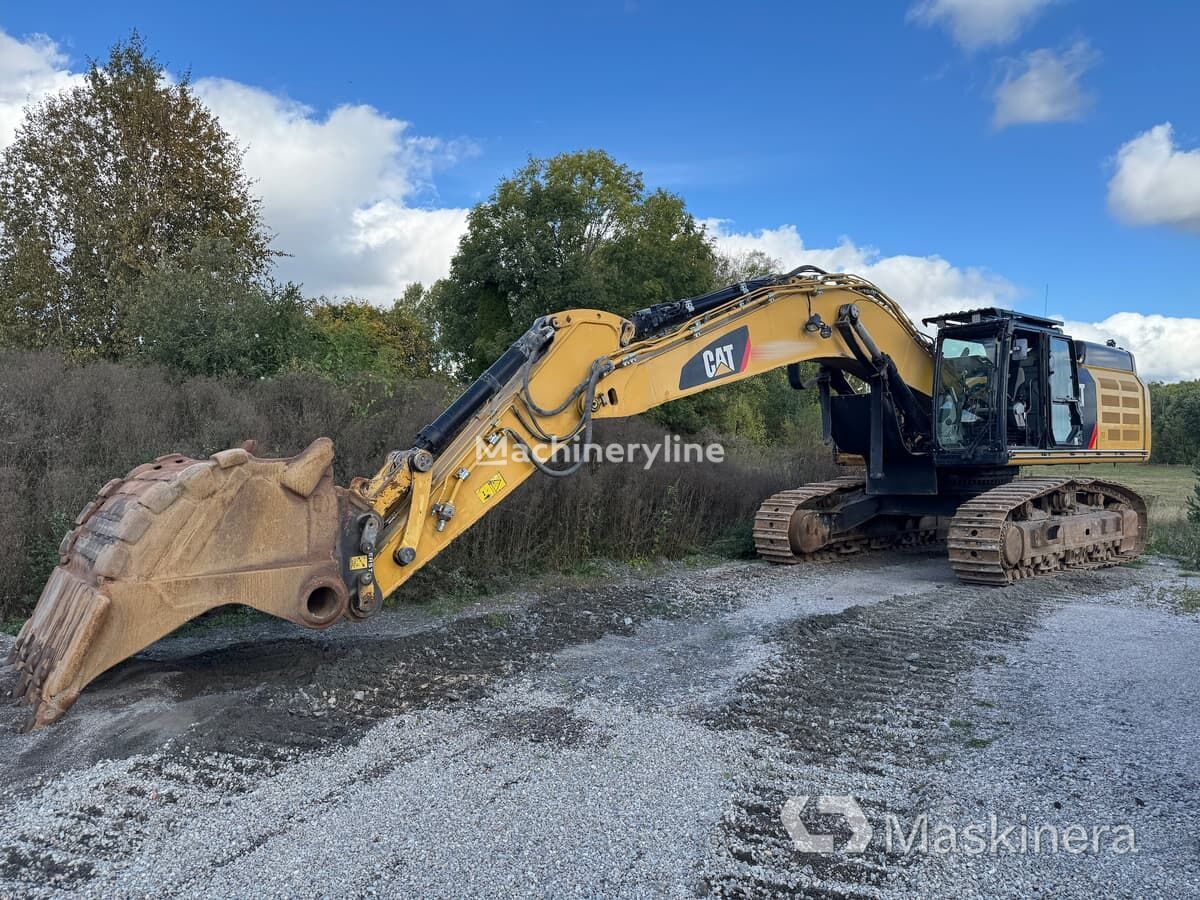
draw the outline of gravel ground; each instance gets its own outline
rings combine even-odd
[[[412,607],[386,613],[366,625],[309,635],[276,623],[212,630],[162,642],[99,681],[62,723],[33,735],[16,734],[17,709],[0,714],[0,896],[570,896],[1200,896],[1200,681],[1195,674],[1200,616],[1183,611],[1190,585],[1165,561],[984,590],[958,585],[940,553],[881,554],[801,569],[738,562],[649,573],[618,570],[592,583],[542,584],[446,615]],[[875,831],[864,853],[805,854],[796,850],[779,814],[789,797],[853,795]],[[995,820],[1003,827],[1088,830],[1084,853],[1014,850],[978,853],[936,844]],[[812,832],[850,837],[843,819],[815,811],[815,798],[801,817]],[[1113,850],[1116,827],[1133,829],[1136,853]],[[902,844],[925,824],[930,842]],[[1109,828],[1092,848],[1093,827]]]

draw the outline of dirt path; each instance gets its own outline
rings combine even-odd
[[[345,896],[579,895],[902,896],[917,892],[966,896],[1200,894],[1199,792],[1200,752],[1200,618],[1176,611],[1184,581],[1169,564],[1073,575],[998,591],[959,586],[939,553],[916,553],[796,569],[737,563],[508,595],[448,618],[412,608],[315,636],[272,623],[169,640],[102,679],[60,725],[34,735],[14,734],[18,711],[7,707],[0,725],[5,791],[0,797],[0,896],[72,891],[97,896],[192,895]],[[1033,828],[1126,824],[1136,831],[1137,853],[1114,853],[1106,840],[1093,852],[971,852],[898,845],[922,824],[957,835],[992,818]],[[814,797],[802,818],[812,831],[850,838],[844,819],[815,811],[819,795],[852,795],[875,830],[864,853],[804,854],[796,850],[780,816],[789,797]]]

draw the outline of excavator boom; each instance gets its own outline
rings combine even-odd
[[[754,532],[764,558],[791,563],[827,551],[938,539],[958,502],[1011,479],[993,465],[974,479],[968,462],[939,474],[932,399],[940,378],[936,346],[883,291],[861,278],[803,267],[785,275],[763,276],[699,297],[653,306],[626,319],[599,310],[569,310],[540,319],[436,420],[420,431],[414,447],[390,453],[378,473],[341,489],[332,483],[333,444],[324,437],[290,460],[258,459],[247,447],[224,451],[204,461],[167,455],[108,484],[76,520],[34,613],[21,631],[11,659],[22,671],[18,693],[32,707],[31,728],[60,718],[94,677],[201,613],[229,602],[244,604],[314,629],[378,612],[383,600],[536,472],[562,478],[579,468],[557,456],[565,445],[590,442],[595,420],[634,415],[661,404],[784,366],[795,388],[805,387],[799,364],[817,363],[826,439],[842,434],[866,465],[863,474],[803,489],[765,502]],[[1122,495],[1094,491],[1095,515],[1103,518],[1111,552],[1137,552],[1141,545],[1119,530],[1145,529]],[[1050,509],[1075,502],[1060,485],[1061,497],[1044,491]],[[1020,532],[1032,547],[1045,536],[1031,523]]]

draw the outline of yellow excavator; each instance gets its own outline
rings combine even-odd
[[[1022,476],[1023,466],[1146,461],[1150,451],[1150,403],[1130,353],[1113,345],[1071,340],[1053,320],[991,307],[925,319],[937,335],[931,339],[881,290],[862,278],[804,266],[784,275],[761,276],[697,297],[655,305],[625,317],[579,308],[539,319],[405,450],[392,451],[377,474],[342,488],[333,484],[333,442],[323,437],[290,459],[258,459],[249,444],[199,460],[168,454],[106,484],[75,520],[36,608],[19,635],[10,660],[21,670],[17,694],[31,706],[30,729],[62,717],[94,677],[209,609],[236,602],[316,630],[373,616],[385,598],[536,472],[567,476],[582,463],[563,464],[562,447],[590,443],[596,420],[633,415],[673,400],[785,366],[793,387],[819,393],[824,438],[848,467],[844,476],[780,493],[764,501],[753,526],[758,553],[769,562],[791,564],[879,547],[946,541],[951,565],[962,581],[994,586],[1065,569],[1104,567],[1135,557],[1144,549],[1147,527],[1144,501],[1127,487],[1100,479]]]

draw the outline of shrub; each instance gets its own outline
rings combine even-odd
[[[166,451],[202,458],[254,437],[262,455],[292,455],[322,434],[336,441],[336,479],[345,485],[352,476],[374,474],[389,450],[411,446],[417,431],[445,407],[457,389],[441,381],[411,379],[393,383],[366,374],[344,384],[302,372],[253,381],[179,376],[154,365],[133,367],[101,362],[75,367],[51,352],[0,352],[0,537],[7,551],[0,558],[0,620],[27,614],[57,558],[57,546],[70,521],[105,482]],[[798,449],[768,448],[737,438],[727,441],[725,463],[659,466],[589,464],[572,479],[534,477],[449,549],[403,596],[418,596],[439,578],[452,578],[486,588],[496,574],[562,568],[596,556],[624,559],[680,556],[722,538],[747,547],[750,522],[762,497],[825,475],[831,469],[825,449],[808,444]],[[670,432],[649,420],[597,423],[597,439],[625,443],[660,443]]]
[[[342,387],[315,375],[294,374],[275,379],[248,382],[198,377],[183,380],[154,365],[133,367],[99,362],[77,367],[50,352],[0,352],[0,531],[5,552],[0,559],[0,620],[24,613],[31,607],[56,559],[56,549],[69,523],[104,483],[157,456],[174,451],[201,458],[254,437],[263,455],[294,455],[316,437],[327,433],[337,441],[336,475],[344,483],[353,475],[374,472],[386,451],[410,442],[417,427],[440,412],[453,390],[439,382],[410,381],[394,387],[373,378]]]
[[[1200,524],[1200,460],[1194,465],[1194,471],[1197,477],[1197,482],[1194,488],[1193,496],[1188,499],[1188,520],[1194,524]]]
[[[127,328],[130,334],[133,357],[175,370],[185,376],[236,376],[257,378],[277,374],[312,354],[317,335],[307,311],[311,305],[294,285],[277,286],[247,274],[237,254],[227,242],[206,240],[177,258],[168,259],[138,280],[127,302]]]

